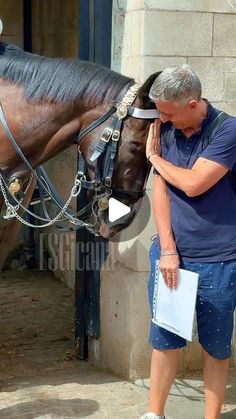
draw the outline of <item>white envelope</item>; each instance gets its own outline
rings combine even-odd
[[[158,260],[156,266],[153,305],[153,322],[161,327],[190,341],[192,340],[193,332],[194,316],[196,301],[199,274],[179,268],[178,285],[177,289],[171,289],[167,287],[158,266],[159,262]]]

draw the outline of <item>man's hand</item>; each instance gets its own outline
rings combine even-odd
[[[161,256],[160,259],[159,264],[159,268],[166,284],[169,288],[177,288],[178,284],[178,278],[179,264],[180,264],[178,255],[170,255],[168,256]]]
[[[150,125],[149,132],[146,145],[146,153],[147,159],[151,156],[149,155],[155,154],[159,155],[161,154],[160,135],[160,129],[161,123],[160,119],[156,119],[155,122]]]

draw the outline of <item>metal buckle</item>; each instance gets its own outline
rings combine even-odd
[[[109,128],[105,128],[101,135],[101,138],[100,139],[105,142],[108,142],[112,134],[112,130]]]
[[[114,130],[112,136],[112,140],[117,142],[118,140],[119,142],[120,135],[120,131],[116,130]]]
[[[96,193],[101,189],[101,182],[99,181],[93,181],[94,183],[94,189]]]
[[[9,189],[10,191],[13,195],[18,193],[21,189],[22,185],[20,179],[16,178],[15,178],[11,180],[10,181]]]
[[[106,177],[105,180],[105,186],[107,187],[111,187],[111,183],[112,181],[110,177]]]
[[[104,196],[100,198],[99,198],[98,202],[98,206],[101,211],[104,211],[108,209],[109,205],[109,201],[108,197]]]

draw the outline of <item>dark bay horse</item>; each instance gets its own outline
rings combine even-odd
[[[132,79],[95,64],[69,59],[49,58],[24,52],[13,44],[0,43],[0,102],[9,128],[19,147],[30,164],[34,168],[38,167],[60,152],[72,146],[77,143],[78,136],[83,130],[109,110],[117,99],[123,95],[134,82]],[[151,119],[142,119],[125,116],[122,121],[122,129],[114,165],[114,171],[110,188],[113,196],[118,196],[119,200],[130,206],[131,212],[122,223],[112,223],[108,221],[108,211],[100,211],[95,230],[107,238],[130,224],[140,203],[140,197],[145,187],[148,171],[148,166],[145,156],[145,144]],[[29,177],[29,171],[24,162],[10,142],[2,124],[0,124],[0,172],[9,179],[17,177],[23,181]],[[94,180],[96,170],[95,165],[91,158],[97,143],[107,123],[113,125],[114,113],[103,122],[82,138],[80,144],[80,150],[85,160],[89,179]],[[133,105],[143,109],[155,109],[148,96],[149,89],[157,73],[150,77],[139,90]]]

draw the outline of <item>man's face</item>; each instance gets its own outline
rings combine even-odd
[[[194,117],[194,113],[197,107],[197,102],[194,100],[192,100],[185,105],[183,105],[177,102],[172,102],[156,101],[156,106],[160,113],[160,118],[163,123],[170,121],[178,129],[185,129],[190,127]]]

